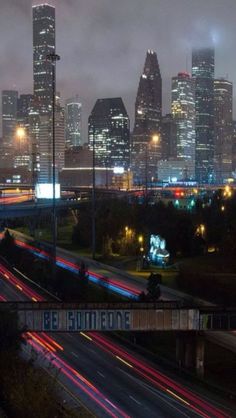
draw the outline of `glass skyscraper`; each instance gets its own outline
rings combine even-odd
[[[194,80],[195,94],[196,124],[196,145],[195,160],[196,180],[201,183],[211,183],[214,179],[214,66],[214,48],[205,48],[203,49],[194,49],[192,55],[192,76]]]
[[[52,64],[47,59],[47,55],[55,53],[55,8],[47,4],[40,4],[42,5],[33,6],[33,73],[35,110],[39,112],[39,114],[46,114],[52,112]]]
[[[38,164],[38,155],[39,157],[39,164],[38,183],[45,184],[52,184],[53,178],[53,147],[52,124],[53,82],[53,65],[51,61],[47,59],[47,55],[55,54],[55,8],[45,3],[33,7],[33,68],[34,90],[34,107],[31,121],[32,143],[33,152],[34,156],[33,160],[33,171],[37,170]],[[55,97],[55,168],[56,182],[58,182],[58,174],[64,166],[65,138],[64,111],[59,104],[58,97]]]
[[[144,67],[140,80],[135,105],[135,121],[132,139],[132,169],[135,181],[143,184],[146,178],[156,177],[157,167],[157,162],[161,157],[161,139],[160,135],[158,143],[153,144],[152,141],[153,136],[159,135],[161,131],[162,103],[162,82],[160,70],[156,52],[148,49],[146,56]],[[146,174],[146,167],[148,172]]]
[[[194,177],[195,145],[195,109],[194,92],[193,83],[191,78],[189,74],[185,72],[182,72],[178,74],[178,76],[172,78],[172,117],[176,124],[176,142],[177,158],[182,158],[183,160],[187,160],[192,161],[193,165],[193,171],[190,177]]]
[[[73,98],[71,98],[66,100],[65,112],[65,120],[66,142],[66,148],[68,149],[80,146],[81,144],[81,113],[82,105],[79,99],[78,95],[77,95]]]
[[[121,98],[106,98],[104,99],[98,99],[89,117],[88,125],[89,145],[90,149],[93,149],[93,143],[95,148],[95,165],[98,167],[108,167],[106,168],[121,167],[128,170],[130,163],[130,121],[124,104]]]
[[[18,92],[13,90],[3,90],[2,93],[2,127],[3,141],[3,145],[11,147],[15,145],[16,134],[17,114],[17,110]]]
[[[232,108],[233,92],[233,86],[230,81],[223,79],[216,79],[214,82],[214,122],[215,154],[214,162],[215,164],[215,175],[217,183],[221,183],[228,178],[232,176],[232,156],[233,134]]]

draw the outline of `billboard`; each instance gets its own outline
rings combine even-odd
[[[37,183],[35,187],[35,195],[37,199],[52,199],[53,197],[53,184],[51,183]],[[56,199],[60,199],[60,184],[56,183],[55,186],[55,197]]]

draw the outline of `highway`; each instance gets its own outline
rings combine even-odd
[[[176,377],[169,377],[161,370],[133,352],[124,348],[103,334],[91,333],[46,335],[45,333],[27,333],[25,337],[28,341],[27,350],[31,354],[31,347],[37,352],[41,354],[39,361],[51,369],[53,364],[55,370],[60,370],[58,377],[60,384],[65,385],[74,401],[81,399],[97,417],[132,417],[136,418],[157,417],[216,417],[221,418],[233,416],[233,411],[224,412],[220,404],[216,405],[210,398],[209,394],[200,395],[189,389],[189,384],[180,383]],[[37,293],[4,267],[0,264],[0,300],[43,300],[42,296]]]
[[[57,265],[74,273],[77,273],[79,264],[83,260],[88,268],[89,278],[90,281],[96,284],[102,285],[111,291],[125,297],[137,299],[137,298],[141,292],[146,290],[146,280],[141,278],[137,278],[129,274],[118,269],[114,268],[84,257],[80,258],[78,254],[74,254],[66,250],[57,247]],[[40,249],[34,245],[34,240],[17,231],[11,230],[9,228],[10,233],[15,237],[15,241],[18,246],[31,252],[38,257],[48,259],[49,255],[49,251],[44,249],[46,245],[42,244]],[[173,295],[173,291],[165,287],[162,286],[162,298],[169,300],[181,299]],[[0,239],[3,235],[1,232]]]

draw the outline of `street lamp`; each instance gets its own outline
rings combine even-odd
[[[145,153],[145,196],[147,199],[148,183],[148,151],[149,145],[155,144],[156,146],[158,142],[159,144],[160,136],[158,133],[153,135],[150,141],[146,142]]]
[[[56,61],[60,61],[60,56],[54,53],[51,53],[46,56],[47,61],[51,62],[52,68],[52,167],[53,199],[52,211],[53,223],[52,227],[53,237],[53,261],[52,265],[53,271],[53,278],[56,274],[56,252],[57,230],[56,207],[56,169],[55,164],[56,166],[55,149],[55,103],[56,81]]]
[[[16,133],[16,137],[19,141],[20,147],[20,152],[21,150],[22,141],[23,141],[25,137],[25,129],[23,127],[19,126],[18,128],[17,126]]]
[[[26,132],[24,127],[20,126],[18,126],[16,130],[16,138],[18,142],[19,140],[19,146],[17,146],[17,148],[19,151],[19,156],[20,154],[19,160],[21,165],[23,161],[21,157],[24,153],[24,149],[23,142],[26,137]]]
[[[95,209],[95,135],[93,135],[92,148],[92,259],[94,260],[96,256],[96,228]]]

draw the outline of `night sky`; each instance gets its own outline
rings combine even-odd
[[[216,76],[226,77],[236,85],[236,0],[52,0],[47,3],[56,6],[56,33],[57,53],[61,55],[61,60],[58,64],[57,90],[61,92],[62,97],[66,98],[79,93],[83,106],[83,132],[86,140],[87,118],[97,98],[122,96],[132,121],[133,121],[134,105],[139,79],[143,66],[147,48],[153,49],[157,52],[163,80],[163,96],[164,112],[168,112],[170,103],[170,87],[171,77],[181,70],[191,69],[191,47],[196,46],[205,46],[214,42],[216,50]],[[16,88],[22,93],[32,92],[32,4],[40,4],[40,1],[24,0],[0,0],[0,90]]]

